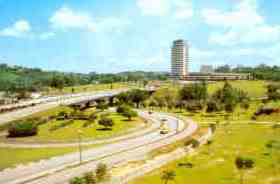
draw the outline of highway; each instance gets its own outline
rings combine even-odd
[[[15,168],[3,170],[0,174],[0,183],[11,184],[29,183],[32,184],[44,183],[49,184],[57,184],[66,183],[73,177],[78,176],[85,172],[93,170],[99,162],[103,162],[111,166],[130,160],[134,160],[139,158],[143,158],[147,153],[153,150],[176,141],[192,135],[198,128],[197,124],[191,121],[187,123],[169,115],[160,113],[156,113],[150,114],[146,112],[140,112],[140,115],[144,118],[157,124],[161,123],[162,119],[166,119],[165,123],[166,123],[170,130],[168,134],[162,135],[158,130],[142,135],[100,147],[87,150],[83,152],[83,158],[84,164],[78,166],[79,160],[79,153],[73,153],[51,158],[51,159],[38,162]]]
[[[54,97],[47,97],[40,99],[24,102],[26,104],[38,102],[37,105],[28,107],[21,109],[15,110],[10,112],[2,113],[0,115],[0,125],[6,124],[6,123],[20,119],[31,115],[35,113],[41,112],[56,107],[60,105],[69,105],[75,103],[81,102],[83,101],[96,99],[104,97],[109,97],[114,96],[122,92],[127,91],[127,89],[121,89],[119,90],[106,91],[92,92],[84,93],[69,95],[65,95]],[[19,104],[13,104],[16,105],[21,105]]]

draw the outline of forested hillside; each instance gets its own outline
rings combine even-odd
[[[46,71],[36,68],[27,68],[19,66],[9,66],[6,64],[0,64],[0,91],[18,92],[27,91],[39,91],[49,87],[60,89],[64,87],[70,86],[83,85],[97,83],[103,83],[124,82],[128,81],[151,80],[163,80],[167,79],[167,74],[158,72],[144,72],[140,71],[130,72],[125,72],[114,74],[98,74],[94,72],[87,74],[76,73],[72,73],[53,71]]]

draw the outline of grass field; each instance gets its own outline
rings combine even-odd
[[[268,83],[264,81],[229,81],[232,86],[236,88],[240,89],[247,92],[250,98],[251,97],[260,97],[265,96],[266,91],[266,87]],[[223,87],[224,82],[215,82],[217,83],[212,83],[208,85],[208,90],[209,94],[213,94],[216,90]]]
[[[178,115],[185,116],[191,118],[195,121],[199,123],[217,123],[215,122],[223,123],[229,121],[242,123],[255,122],[280,122],[280,114],[274,113],[270,115],[265,115],[257,116],[257,120],[252,120],[252,117],[258,108],[264,105],[266,107],[280,108],[280,101],[273,101],[269,102],[266,104],[264,104],[260,101],[254,101],[250,103],[250,106],[248,110],[243,109],[239,106],[236,107],[234,112],[232,113],[227,113],[223,111],[219,112],[210,113],[206,113],[205,109],[201,111],[194,112],[190,112],[183,110],[176,109],[168,110],[168,112],[177,114]],[[155,108],[156,111],[167,110],[165,109]]]
[[[5,168],[12,167],[19,164],[25,164],[33,161],[37,161],[42,159],[46,159],[54,156],[61,155],[71,152],[78,151],[78,148],[70,147],[68,148],[36,148],[32,149],[30,148],[26,149],[20,148],[0,148],[0,157],[1,155],[0,164],[0,170],[4,169]]]
[[[175,181],[168,182],[171,184],[184,184],[188,183],[195,184],[239,184],[239,173],[234,164],[235,156],[242,155],[251,157],[255,162],[255,168],[245,173],[245,183],[252,184],[276,184],[272,162],[270,151],[265,146],[268,141],[273,139],[278,141],[280,138],[280,129],[275,133],[271,126],[231,124],[226,127],[219,127],[213,139],[213,143],[209,148],[206,146],[201,147],[197,152],[190,156],[187,156],[179,160],[173,162],[143,177],[130,182],[130,184],[159,184],[163,183],[161,180],[161,173],[166,170],[173,170],[176,174]],[[191,163],[195,166],[192,168],[180,167],[178,163]],[[280,153],[278,152],[274,154],[279,161],[280,157]],[[280,181],[279,174],[278,176],[278,184]]]
[[[120,83],[107,84],[97,84],[83,85],[70,87],[66,87],[61,90],[54,89],[48,90],[50,91],[45,92],[46,94],[51,95],[63,94],[72,93],[72,89],[74,89],[73,93],[89,92],[93,91],[110,90],[114,89],[130,87],[131,85],[127,83],[122,83],[118,82]]]
[[[234,87],[240,89],[248,93],[248,96],[252,98],[261,97],[265,96],[266,94],[267,89],[266,89],[269,82],[265,81],[249,81],[243,80],[241,81],[227,81]],[[208,85],[208,92],[210,95],[212,94],[219,89],[223,87],[224,83],[225,82],[222,81],[218,82],[209,82]],[[171,88],[175,89],[182,85],[174,84],[170,82],[164,82],[161,87],[164,88]]]
[[[98,125],[98,119],[94,122],[88,127],[82,127],[88,121],[79,120],[75,120],[70,124],[68,126],[64,127],[55,130],[51,129],[64,123],[69,120],[54,120],[47,123],[39,126],[39,130],[36,136],[20,138],[7,138],[4,136],[1,137],[2,140],[18,141],[27,142],[63,142],[76,141],[78,136],[77,130],[82,130],[82,136],[84,140],[91,139],[95,139],[109,137],[118,136],[125,133],[130,129],[135,128],[139,126],[143,123],[142,119],[139,117],[133,118],[132,121],[127,121],[127,118],[117,113],[111,113],[107,116],[113,119],[114,123],[112,130],[102,130],[102,126]]]

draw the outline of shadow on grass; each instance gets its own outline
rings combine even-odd
[[[133,121],[133,119],[123,119],[120,121],[129,122]]]
[[[95,130],[100,131],[112,131],[112,128],[98,128]]]

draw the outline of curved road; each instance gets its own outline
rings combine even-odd
[[[135,130],[126,132],[125,134],[119,136],[111,137],[96,139],[88,140],[81,143],[84,146],[98,144],[106,144],[124,140],[133,138],[141,136],[144,136],[149,133],[158,130],[160,127],[161,123],[157,121],[153,121],[153,123],[148,124],[152,124],[147,127],[144,126],[138,127]],[[63,142],[57,143],[34,143],[14,142],[0,142],[0,148],[48,148],[69,147],[76,147],[80,144],[76,141],[77,142],[72,141],[74,142],[64,143]],[[150,117],[145,117],[147,113],[139,112],[139,117],[140,115],[143,119],[147,119]]]
[[[167,134],[161,135],[158,130],[144,135],[119,142],[88,150],[83,152],[83,158],[84,164],[79,165],[79,153],[73,153],[60,156],[23,166],[12,169],[7,169],[1,172],[0,173],[0,183],[11,184],[29,183],[34,184],[42,183],[51,184],[66,183],[73,177],[78,176],[85,172],[93,170],[99,162],[103,162],[111,166],[116,165],[116,164],[139,158],[143,158],[148,152],[191,135],[197,130],[198,126],[193,121],[189,121],[186,126],[184,122],[174,117],[160,113],[154,113],[151,115],[142,111],[142,115],[149,120],[159,124],[163,118],[167,120],[166,122],[171,131]]]

